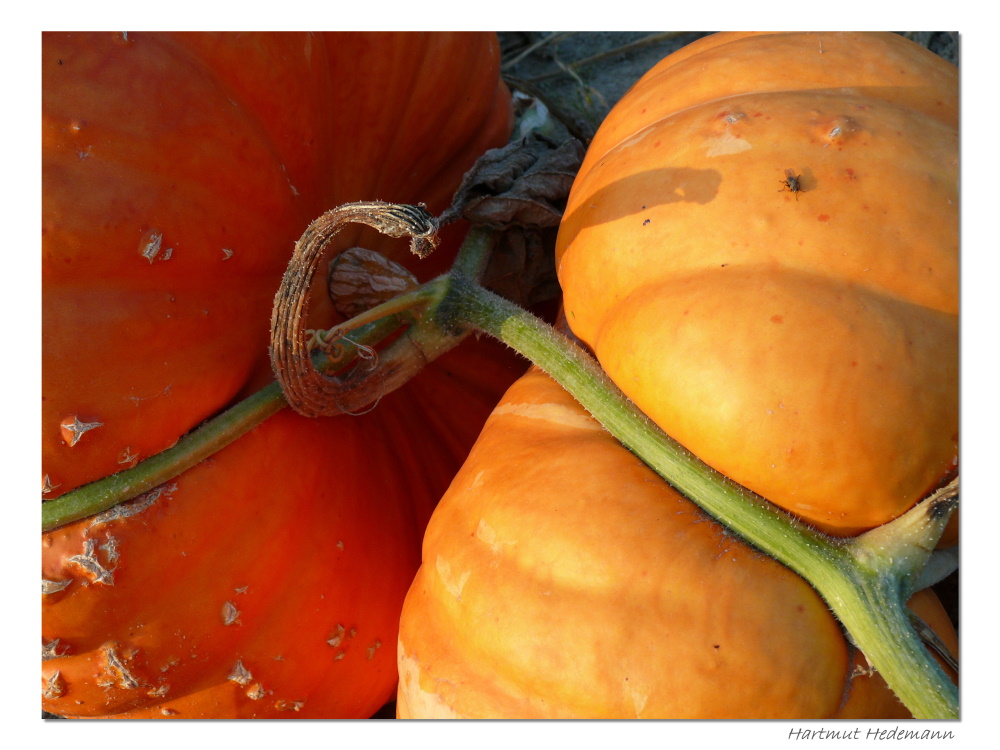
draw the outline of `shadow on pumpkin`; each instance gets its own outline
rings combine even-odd
[[[614,181],[590,194],[586,202],[577,206],[564,216],[561,228],[560,246],[570,245],[581,228],[614,221],[632,215],[637,215],[655,206],[681,202],[705,204],[715,199],[722,181],[722,173],[713,169],[697,169],[680,167],[651,169],[635,173]],[[600,172],[600,165],[593,171]]]

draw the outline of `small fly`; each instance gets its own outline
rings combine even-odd
[[[803,191],[800,180],[802,175],[796,175],[792,169],[786,169],[785,172],[786,180],[780,181],[783,186],[784,187],[777,192],[782,192],[786,190],[795,194],[796,200],[798,199],[798,193]]]

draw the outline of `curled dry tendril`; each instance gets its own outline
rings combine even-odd
[[[272,368],[289,405],[297,412],[309,417],[328,416],[344,413],[357,414],[364,407],[377,401],[383,391],[376,377],[374,384],[369,376],[376,370],[378,359],[371,347],[358,346],[360,364],[342,376],[328,376],[316,369],[311,357],[311,344],[320,343],[316,331],[303,329],[302,323],[306,316],[310,286],[327,244],[342,227],[349,223],[364,223],[391,237],[411,237],[411,250],[420,257],[426,257],[435,246],[438,223],[423,207],[379,202],[362,202],[344,205],[327,212],[311,223],[297,243],[276,295],[272,311],[270,355]],[[327,337],[322,348],[333,346]]]

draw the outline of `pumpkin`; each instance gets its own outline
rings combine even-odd
[[[272,380],[267,348],[272,301],[296,240],[312,219],[338,203],[368,199],[419,202],[439,212],[480,152],[505,142],[512,122],[508,91],[498,79],[499,46],[494,34],[346,34],[151,34],[43,34],[43,385],[42,426],[43,500],[129,467],[167,448],[202,421]],[[396,679],[392,650],[402,598],[419,561],[419,539],[432,509],[494,404],[519,371],[511,358],[486,343],[468,342],[430,366],[401,393],[390,394],[365,416],[308,420],[286,409],[210,459],[128,504],[43,534],[43,709],[67,716],[286,717],[366,717],[391,697]],[[336,237],[336,251],[358,244],[382,252],[426,279],[448,267],[456,234],[425,262],[409,258],[406,243],[352,226]],[[322,288],[312,299],[313,326],[328,327],[342,320]]]
[[[877,674],[868,673],[864,655],[852,650],[826,604],[803,579],[728,533],[626,450],[548,376],[534,369],[514,384],[494,411],[467,460],[433,514],[424,539],[423,562],[403,605],[398,646],[399,674],[397,713],[402,718],[624,719],[628,718],[741,719],[902,718],[910,716]],[[932,591],[915,594],[910,604],[957,654],[954,631]]]
[[[675,439],[717,470],[825,532],[846,537],[894,519],[958,471],[958,192],[957,69],[918,45],[891,33],[726,33],[703,38],[656,64],[617,104],[594,138],[572,189],[557,241],[557,265],[569,325],[628,397]]]

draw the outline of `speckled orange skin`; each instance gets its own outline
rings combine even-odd
[[[398,715],[402,718],[604,718],[743,719],[900,718],[910,716],[879,677],[849,677],[855,665],[865,666],[864,656],[852,652],[828,608],[807,582],[734,538],[671,488],[601,428],[558,384],[533,370],[514,384],[488,421],[469,458],[436,509],[424,539],[423,564],[406,598],[400,625]],[[925,592],[911,602],[954,650],[954,632],[934,594]]]
[[[827,532],[846,536],[894,519],[958,469],[958,188],[957,73],[954,67],[904,38],[888,34],[799,33],[710,36],[664,60],[633,87],[600,127],[573,188],[558,239],[557,258],[568,322],[626,394],[670,434],[718,470]],[[785,184],[787,169],[797,176],[801,191],[792,193]]]
[[[505,143],[511,123],[509,96],[498,78],[499,46],[494,35],[454,34],[52,34],[43,36],[43,470],[51,485],[48,499],[126,467],[173,444],[202,421],[272,379],[267,349],[272,300],[297,238],[315,216],[342,202],[378,199],[446,206],[462,175],[483,150]],[[368,718],[389,699],[395,687],[394,647],[402,598],[417,566],[422,528],[493,406],[522,367],[496,345],[470,341],[431,364],[420,376],[363,416],[310,420],[286,410],[169,484],[148,508],[114,521],[86,519],[42,536],[42,576],[56,587],[42,600],[43,704],[49,712],[76,717],[271,718]],[[425,279],[447,267],[454,255],[455,235],[419,265],[402,243],[351,227],[336,238],[334,250],[360,243],[387,253]],[[321,272],[312,300],[313,326],[337,323]],[[71,446],[59,424],[69,415],[101,424]],[[161,253],[151,261],[139,254],[139,241],[151,226],[164,232]],[[239,614],[227,625],[228,602]]]

